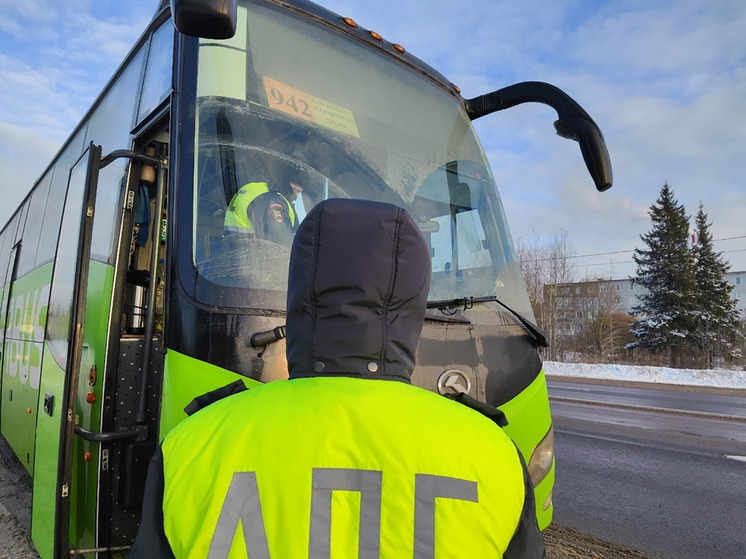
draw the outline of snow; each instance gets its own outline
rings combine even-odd
[[[715,387],[746,389],[746,371],[742,369],[676,369],[664,367],[637,365],[606,364],[567,363],[548,361],[544,361],[544,369],[546,374],[552,376],[566,376],[586,378],[607,379],[647,382],[680,385]]]

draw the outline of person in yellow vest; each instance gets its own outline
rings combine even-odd
[[[303,186],[296,181],[288,181],[285,194],[281,193],[278,189],[263,181],[249,183],[241,187],[233,197],[228,205],[224,221],[224,228],[227,234],[253,235],[257,238],[264,239],[290,246],[294,232],[297,226],[297,219],[292,203],[303,190]]]
[[[129,557],[323,559],[334,557],[431,559],[438,558],[542,558],[546,552],[537,524],[532,485],[519,451],[495,421],[463,404],[409,384],[426,309],[431,263],[425,239],[408,213],[397,206],[370,201],[334,199],[317,204],[301,223],[291,250],[287,304],[287,355],[290,380],[279,380],[248,390],[240,380],[203,400],[204,405],[167,435],[150,464],[140,529]]]

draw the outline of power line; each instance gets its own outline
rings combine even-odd
[[[614,251],[576,255],[569,255],[563,258],[573,259],[589,257],[604,256],[610,255],[631,253],[638,249],[627,249],[629,250]],[[746,235],[744,235],[718,239],[713,239],[712,242],[717,242],[741,239],[746,239]],[[526,262],[541,262],[555,260],[555,258],[547,257],[548,258],[532,259]],[[735,249],[727,251],[722,251],[723,254],[729,253],[746,251],[746,249]],[[618,262],[621,263],[628,263],[632,261],[628,261],[626,262]],[[585,264],[589,266],[594,264]],[[583,264],[579,264],[578,266],[582,266]]]
[[[621,254],[633,252],[638,249],[632,249],[628,250],[607,252],[588,254],[575,256],[571,256],[568,258],[578,258],[598,256],[603,256],[617,254]],[[732,240],[742,239],[746,238],[746,235],[717,239],[713,239],[712,242],[718,242]],[[746,250],[746,249],[736,249],[728,251],[723,251],[723,253],[740,252]]]
[[[738,236],[725,238],[719,239],[713,239],[713,242],[723,241],[741,239],[746,238],[746,235],[741,235],[743,236]]]
[[[600,256],[605,255],[626,253],[634,251],[618,251],[612,252],[593,254],[576,256],[570,256],[567,258],[578,258],[594,256]],[[736,252],[742,252],[746,251],[746,248],[742,249],[736,249],[724,251],[721,251],[721,254],[728,254]],[[609,261],[601,263],[595,264],[572,264],[578,267],[583,266],[604,265],[608,265]],[[631,263],[635,262],[631,260],[629,261],[611,261],[617,264],[622,264]],[[550,258],[548,259],[542,259],[545,260],[553,260]],[[543,261],[541,260],[533,260],[536,261]]]

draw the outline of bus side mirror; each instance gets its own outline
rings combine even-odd
[[[613,185],[613,177],[610,159],[603,135],[597,125],[584,109],[567,94],[553,85],[541,82],[521,82],[493,92],[465,101],[467,113],[472,120],[491,113],[528,102],[539,102],[549,105],[557,111],[559,119],[554,123],[558,136],[578,141],[584,160],[598,191],[605,191]]]
[[[170,0],[171,9],[174,25],[179,32],[183,34],[202,38],[215,39],[229,39],[235,35],[237,23],[237,0]]]
[[[554,124],[557,134],[564,138],[578,141],[584,161],[596,185],[598,191],[604,191],[611,187],[613,180],[610,159],[604,139],[600,130],[593,121],[580,117],[575,116],[557,119]]]

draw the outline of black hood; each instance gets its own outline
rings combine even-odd
[[[404,209],[390,204],[359,200],[333,199],[321,202],[310,211],[301,224],[293,242],[290,260],[287,308],[287,356],[290,378],[321,376],[344,376],[377,378],[409,382],[415,362],[415,352],[423,326],[430,279],[430,255],[424,238],[411,217]]]

